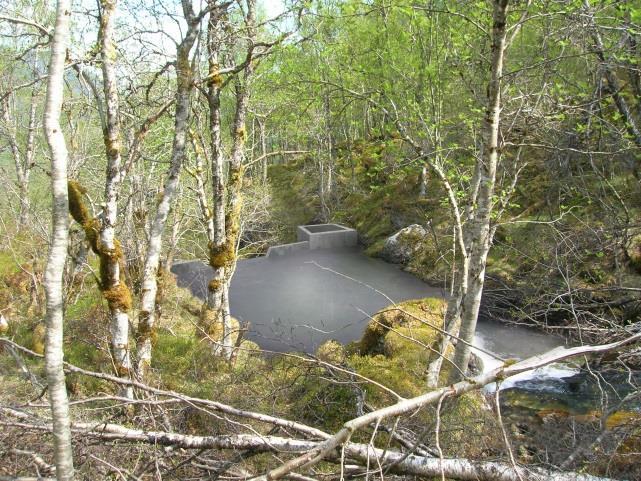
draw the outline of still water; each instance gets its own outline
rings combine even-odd
[[[427,297],[443,297],[448,294],[443,290],[429,285],[392,264],[366,256],[357,248],[305,250],[284,256],[262,257],[239,261],[231,283],[230,302],[232,315],[250,327],[247,337],[269,351],[299,351],[311,353],[325,340],[334,339],[344,344],[360,339],[370,316],[392,303]],[[495,322],[480,321],[478,325],[476,345],[503,358],[522,358],[541,353],[563,344],[562,338],[521,327],[506,326]],[[193,294],[201,298],[205,297],[207,284],[211,277],[211,268],[201,261],[175,264],[172,268],[180,286],[190,288]],[[476,351],[487,368],[494,367],[498,361],[480,351]]]

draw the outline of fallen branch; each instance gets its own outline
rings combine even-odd
[[[524,481],[605,481],[609,479],[571,472],[566,473],[534,468],[518,467],[516,472],[512,465],[507,463],[469,460],[462,458],[437,458],[413,455],[375,448],[370,444],[346,443],[343,448],[345,456],[362,463],[375,458],[380,463],[391,467],[390,472],[428,477],[440,476],[442,471],[447,478],[478,481],[511,481],[518,480],[520,475]],[[145,431],[108,423],[99,424],[85,423],[72,423],[72,430],[76,435],[81,434],[103,440],[128,442],[188,449],[249,450],[257,452],[294,453],[312,452],[325,444],[313,441],[271,436],[265,436],[245,434],[231,435],[199,436],[156,431]],[[16,423],[0,422],[1,425],[51,432],[51,426],[47,424]],[[344,461],[341,456],[340,449],[330,449],[324,457],[327,461],[338,463]],[[290,477],[290,473],[286,473],[281,477]]]
[[[295,150],[291,151],[281,150],[280,151],[276,151],[263,154],[254,159],[248,163],[244,164],[245,168],[246,168],[265,159],[269,157],[281,155],[297,155],[311,152],[307,150]]]
[[[461,381],[453,385],[434,390],[414,398],[400,401],[395,404],[366,414],[346,422],[341,430],[331,437],[303,455],[289,461],[261,476],[255,478],[251,481],[272,481],[281,478],[290,472],[302,467],[308,468],[327,458],[340,447],[346,444],[355,431],[386,418],[399,416],[438,402],[443,395],[455,397],[470,391],[478,389],[487,384],[554,363],[577,356],[606,352],[637,341],[641,339],[641,332],[621,341],[597,346],[588,345],[571,348],[560,347],[539,355],[511,364],[507,362],[493,370],[475,377]],[[501,471],[488,476],[492,471],[476,471],[468,467],[458,470],[464,466],[457,462],[452,467],[453,473],[443,464],[444,473],[447,477],[461,479],[484,479],[512,481],[522,478],[526,480],[560,479],[598,479],[577,477],[565,478],[559,473],[552,477],[548,474],[544,476],[533,471],[516,470],[511,466],[507,466]],[[440,469],[429,475],[440,476]],[[435,466],[438,470],[438,461]]]
[[[611,351],[640,340],[641,332],[623,340],[609,344],[593,346],[589,345],[570,348],[561,347],[516,363],[507,362],[490,372],[456,383],[363,415],[349,421],[333,436],[321,441],[305,440],[274,436],[251,434],[208,436],[197,436],[127,428],[120,425],[108,423],[72,423],[72,430],[77,433],[108,440],[116,440],[190,449],[226,449],[237,450],[248,449],[266,452],[295,453],[304,453],[262,476],[252,479],[258,481],[270,481],[286,477],[299,468],[307,469],[323,460],[342,463],[345,456],[364,463],[374,458],[382,465],[388,466],[392,472],[428,477],[444,475],[449,478],[464,480],[510,481],[521,479],[525,481],[601,481],[607,479],[584,474],[546,470],[532,467],[527,468],[499,462],[477,461],[461,458],[443,459],[413,455],[374,448],[371,444],[367,445],[348,442],[355,431],[387,418],[399,416],[438,402],[443,396],[454,397],[482,387],[487,384],[573,357]],[[224,412],[237,414],[256,419],[267,418],[272,424],[297,428],[301,432],[325,433],[294,422],[255,413],[249,413],[224,405]],[[0,408],[2,412],[21,419],[17,422],[1,421],[0,425],[51,432],[51,424],[27,422],[29,415],[12,409]],[[129,381],[133,384],[139,384],[146,390],[156,390],[140,383]],[[23,350],[27,350],[7,340],[1,340]],[[178,398],[190,398],[173,392]],[[213,401],[195,400],[216,405]],[[109,377],[122,382],[121,378]],[[78,368],[73,368],[79,372],[85,371]]]
[[[155,395],[168,397],[180,400],[190,405],[197,406],[204,406],[209,409],[231,415],[263,422],[286,429],[291,429],[303,434],[317,438],[326,439],[331,436],[321,430],[290,420],[261,413],[239,409],[220,402],[193,397],[177,392],[155,388],[134,380],[98,372],[86,370],[65,362],[64,366],[66,372],[76,373],[135,388]],[[0,338],[0,344],[5,344],[36,358],[43,358],[43,356],[16,343],[6,338]]]

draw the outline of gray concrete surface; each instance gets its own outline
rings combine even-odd
[[[247,337],[257,342],[263,349],[280,352],[297,351],[312,353],[324,340],[333,339],[346,343],[360,339],[370,315],[394,302],[431,296],[438,297],[446,295],[441,289],[430,286],[395,265],[365,256],[359,248],[292,250],[280,255],[243,260],[239,261],[231,284],[230,301],[232,315],[250,327]],[[539,333],[523,327],[513,327],[479,319],[475,344],[504,358],[531,356],[563,344],[563,339],[549,334]],[[204,299],[212,271],[205,263],[196,261],[173,264],[172,270],[180,286],[189,288],[194,295]],[[478,350],[478,353],[490,367],[497,362]]]

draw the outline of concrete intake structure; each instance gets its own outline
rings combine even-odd
[[[358,243],[358,235],[356,230],[337,224],[319,224],[315,225],[303,225],[297,227],[297,236],[298,242],[294,243],[274,246],[270,247],[267,252],[267,257],[284,255],[303,250],[327,249],[331,248],[350,247],[355,247]]]

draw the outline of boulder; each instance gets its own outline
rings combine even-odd
[[[346,357],[346,353],[343,345],[337,341],[333,340],[327,340],[319,346],[316,352],[316,357],[320,360],[327,363],[336,365],[340,365],[345,361]]]
[[[380,255],[385,260],[392,263],[404,264],[409,262],[415,254],[417,254],[429,233],[425,228],[418,224],[412,224],[400,230],[388,238],[386,240]]]

